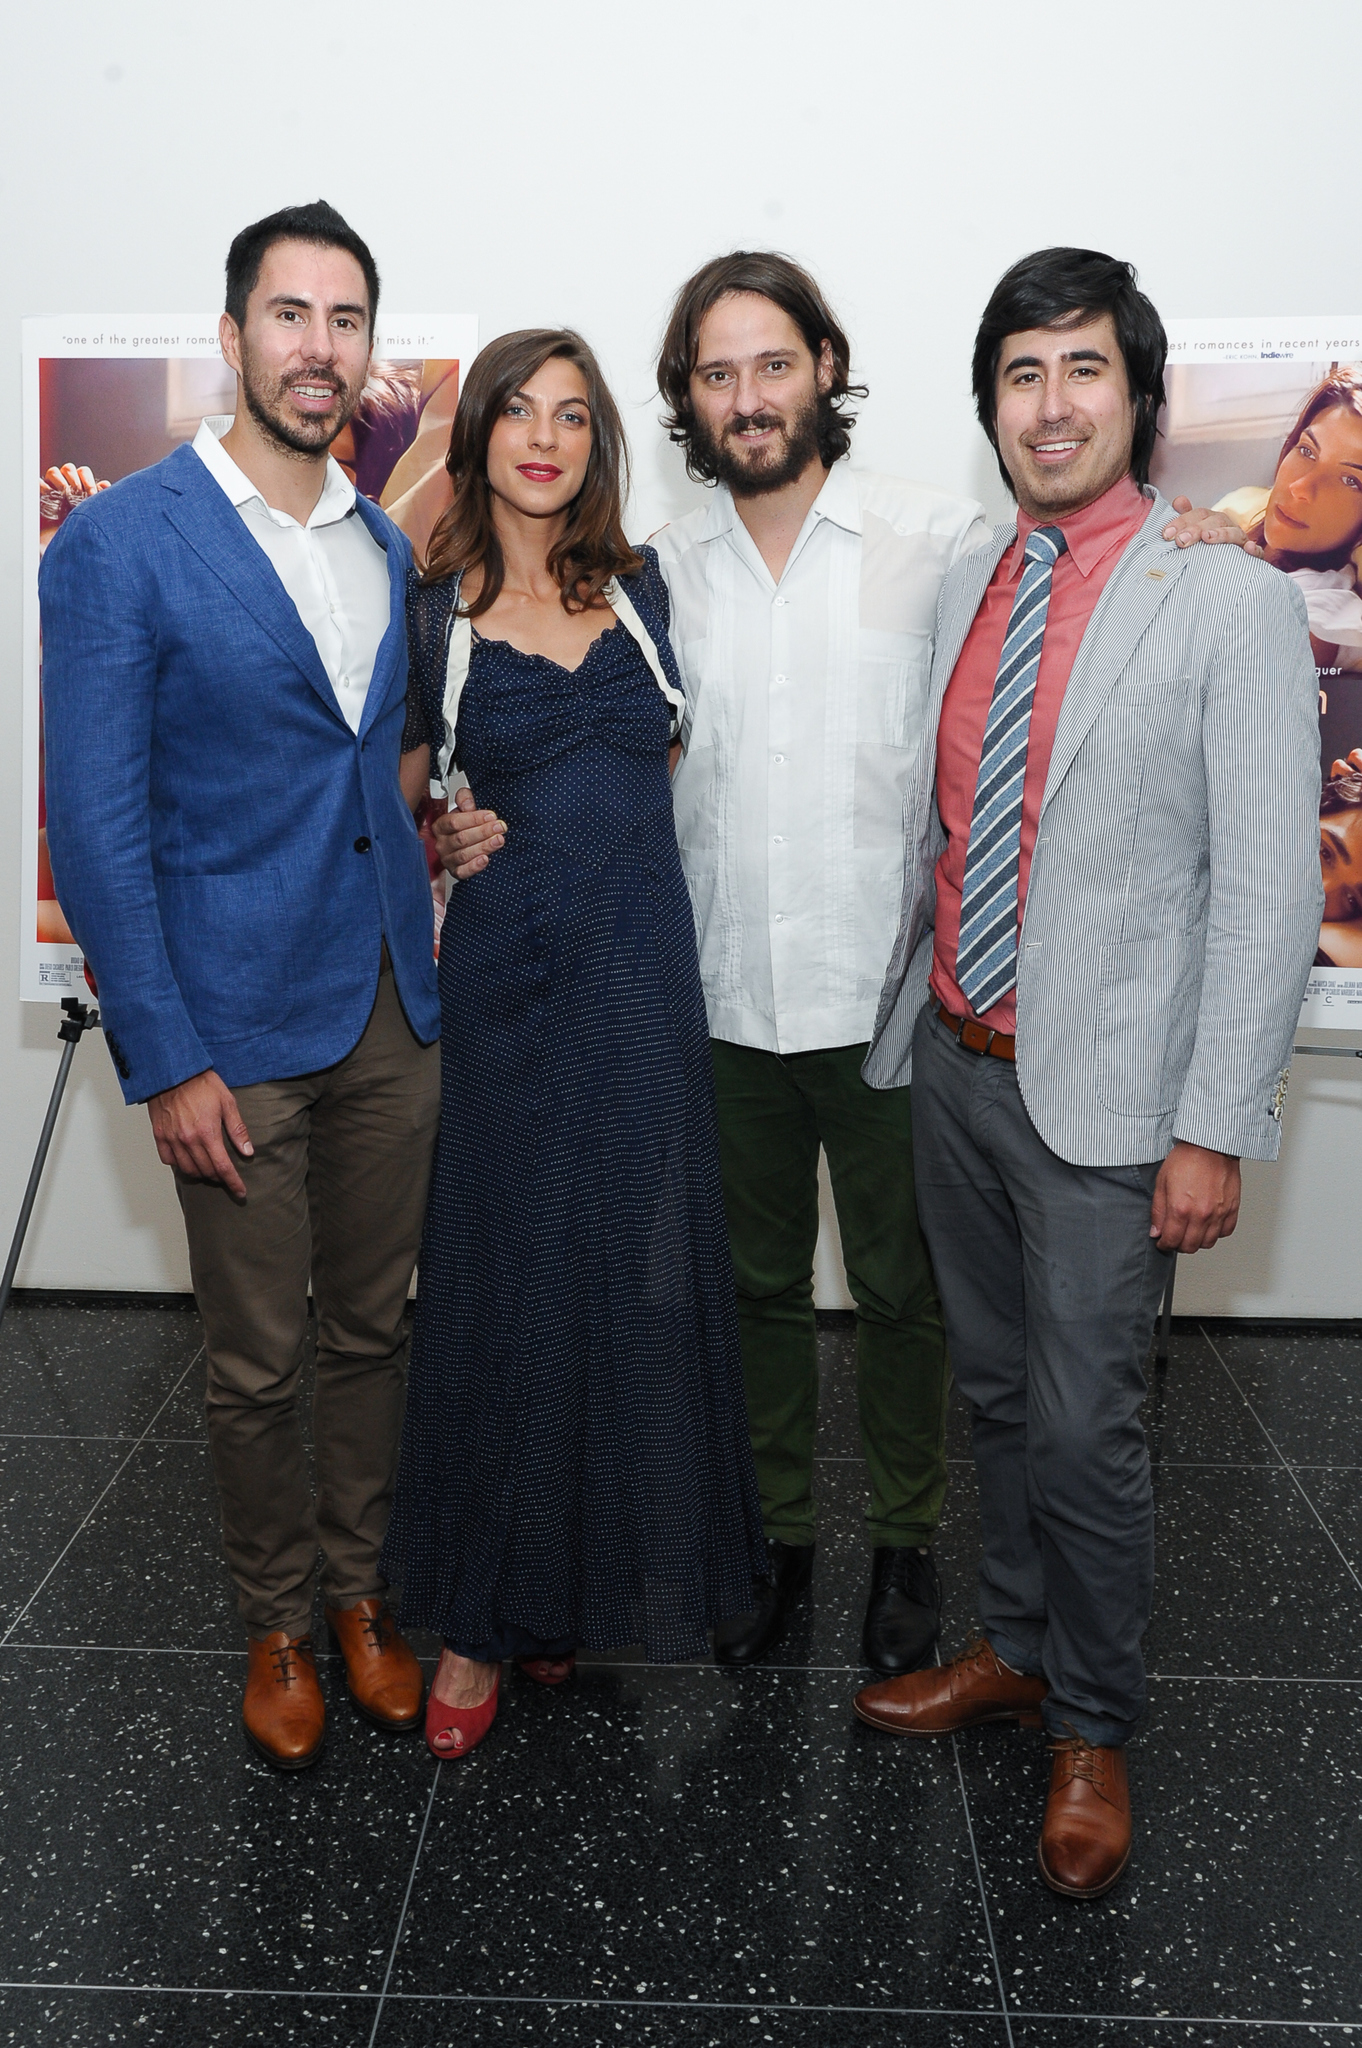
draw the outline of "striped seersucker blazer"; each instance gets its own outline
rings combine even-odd
[[[1160,537],[1172,509],[1155,495],[1148,518],[1108,580],[1080,646],[1058,720],[1020,935],[1016,1069],[1024,1101],[1040,1136],[1067,1162],[1086,1165],[1132,1164],[1162,1158],[1176,1138],[1252,1159],[1277,1156],[1286,1067],[1324,905],[1318,853],[1319,750],[1316,681],[1302,597],[1286,576],[1235,547],[1198,545],[1184,552]],[[988,583],[1016,528],[998,527],[991,541],[951,569],[940,593],[924,750],[904,813],[908,841],[901,920],[863,1073],[874,1087],[909,1081],[913,1024],[926,996],[933,941],[934,867],[945,842],[935,803],[935,732],[945,690]]]

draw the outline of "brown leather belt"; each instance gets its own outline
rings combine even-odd
[[[977,1055],[988,1055],[1015,1063],[1015,1036],[996,1031],[974,1019],[959,1018],[951,1013],[933,996],[931,1000],[932,1010],[963,1048]]]

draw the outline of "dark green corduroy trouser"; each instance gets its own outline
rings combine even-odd
[[[945,1490],[945,1419],[949,1374],[941,1313],[915,1202],[909,1088],[875,1091],[860,1078],[865,1044],[783,1055],[712,1040],[725,1202],[735,1268],[746,1396],[766,1534],[795,1545],[814,1541],[813,1462],[818,1382],[812,1275],[819,1220],[817,1174],[820,1143],[826,1153],[850,1291],[856,1305],[859,1420],[871,1491],[867,1529],[873,1546],[925,1546],[935,1531]]]

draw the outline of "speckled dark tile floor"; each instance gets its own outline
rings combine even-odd
[[[1362,2037],[1362,1346],[1353,1330],[1182,1324],[1145,1410],[1157,1485],[1158,1564],[1148,1719],[1129,1755],[1139,1831],[1129,1877],[1104,1901],[1056,1901],[1034,1870],[1046,1764],[1038,1737],[990,1729],[945,1746],[897,1744],[850,1717],[868,1565],[850,1320],[823,1318],[819,1546],[812,1593],[768,1665],[743,1673],[592,1657],[558,1696],[511,1678],[494,1735],[465,1765],[434,1768],[418,1739],[385,1738],[354,1716],[335,1657],[321,1660],[332,1717],[324,1760],[309,1774],[281,1779],[254,1759],[239,1733],[240,1641],[217,1540],[195,1316],[171,1309],[53,1307],[19,1301],[0,1328],[0,1812],[0,2046],[325,2044],[325,2048],[464,2048],[487,2042],[703,2048],[770,2042],[793,2048],[1158,2048]],[[979,1516],[965,1412],[950,1415],[951,1487],[938,1545],[948,1650],[971,1633]]]

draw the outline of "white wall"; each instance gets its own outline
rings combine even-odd
[[[871,394],[857,436],[859,461],[1005,503],[968,402],[968,361],[975,319],[997,274],[1023,249],[1064,240],[1129,255],[1167,317],[1362,309],[1356,123],[1334,82],[1362,76],[1362,10],[1247,0],[1147,12],[1108,0],[1070,10],[975,4],[627,6],[621,0],[411,1],[400,9],[336,0],[320,9],[73,0],[9,14],[0,98],[0,470],[10,481],[0,503],[0,792],[9,826],[0,842],[0,1239],[9,1233],[55,1065],[54,1012],[14,1001],[18,939],[20,532],[33,492],[20,467],[19,318],[28,313],[156,311],[218,304],[226,245],[237,227],[285,202],[324,194],[373,242],[390,305],[479,313],[484,336],[539,321],[578,324],[598,347],[629,416],[636,457],[636,529],[644,533],[690,501],[691,489],[657,428],[649,362],[672,289],[701,258],[730,245],[783,246],[816,268],[850,330]],[[1362,1141],[1362,1063],[1298,1062],[1282,1167],[1251,1175],[1247,1219],[1232,1246],[1185,1266],[1180,1304],[1207,1312],[1362,1315],[1362,1285],[1348,1227]],[[175,1204],[139,1111],[124,1112],[102,1045],[85,1044],[19,1279],[26,1285],[161,1288],[188,1284]],[[835,1260],[823,1258],[824,1298],[837,1299]]]

